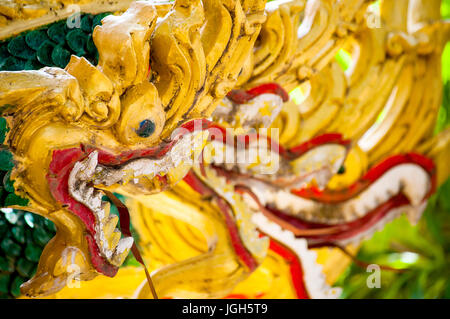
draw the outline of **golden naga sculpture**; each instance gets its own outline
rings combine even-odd
[[[298,279],[298,272],[286,266],[293,256],[306,269],[310,258],[300,255],[306,239],[309,247],[344,245],[358,242],[401,214],[406,213],[412,222],[416,222],[425,208],[427,199],[448,176],[449,130],[433,137],[433,129],[440,103],[441,88],[440,71],[440,56],[448,36],[446,23],[439,20],[439,3],[412,1],[392,10],[393,2],[385,1],[381,3],[381,21],[397,21],[389,15],[394,12],[406,19],[414,32],[404,29],[403,33],[387,23],[383,28],[375,29],[363,26],[346,39],[344,48],[351,48],[355,51],[354,64],[346,74],[334,61],[309,81],[310,91],[305,101],[298,104],[291,102],[286,103],[271,127],[281,130],[279,157],[271,157],[270,164],[280,162],[280,170],[266,176],[259,174],[261,163],[257,161],[242,162],[222,161],[221,155],[230,151],[239,160],[239,144],[229,144],[214,140],[204,151],[211,147],[220,155],[194,169],[175,190],[148,199],[136,198],[141,204],[134,212],[139,216],[135,224],[141,225],[148,214],[175,216],[167,210],[166,205],[159,206],[166,196],[185,203],[186,183],[200,194],[231,200],[221,192],[226,188],[245,195],[241,198],[254,213],[253,220],[259,231],[271,237],[271,248],[265,261],[249,279],[237,285],[232,296],[259,297],[279,297],[332,296],[335,291],[329,289],[319,278],[310,275],[303,278],[315,278],[316,286],[308,284],[308,280]],[[280,107],[284,96],[282,88],[263,84],[246,91],[232,91],[213,114],[213,119],[226,127],[231,126],[245,132],[252,128],[267,127]],[[433,47],[422,51],[427,42],[392,52],[394,34],[404,38],[422,38],[421,32],[429,32],[428,38],[433,40]],[[161,259],[161,251],[174,251],[152,237],[149,226],[141,226],[142,242],[153,243],[148,260]],[[373,73],[366,73],[367,59],[375,47],[382,50],[373,61]],[[413,89],[426,82],[435,83],[435,91]],[[407,9],[423,12],[422,16],[408,18]],[[405,133],[400,143],[390,133],[397,131]],[[371,136],[378,139],[371,148],[366,146]],[[283,255],[278,248],[280,243],[291,252]],[[185,231],[182,237],[192,242],[196,240]],[[165,256],[167,265],[176,261],[173,256]],[[376,147],[382,148],[385,152],[375,158]],[[289,87],[289,83],[277,78],[277,83]],[[224,283],[233,279],[224,271]],[[150,294],[142,285],[141,297]],[[418,97],[412,94],[430,94],[430,98]],[[417,115],[408,118],[398,116],[403,113]],[[400,74],[413,71],[422,73],[405,73],[408,82]],[[257,140],[265,140],[264,136],[253,136]],[[353,80],[356,75],[369,78]],[[413,126],[413,132],[404,126],[408,124]],[[416,121],[418,117],[425,117],[424,122]],[[254,51],[254,56],[258,55],[261,46]],[[385,46],[379,44],[380,39],[385,39]],[[423,101],[417,114],[418,101]],[[343,138],[351,138],[353,146]],[[260,33],[266,30],[269,18]],[[419,63],[426,64],[417,70]],[[382,84],[376,87],[367,83]],[[207,215],[203,209],[198,214]],[[184,210],[181,203],[177,210]],[[179,228],[187,227],[184,222]]]
[[[121,187],[132,192],[151,194],[169,187],[182,178],[189,168],[189,161],[202,146],[207,126],[189,124],[189,119],[208,116],[214,107],[233,87],[246,56],[253,46],[264,18],[262,1],[242,2],[207,1],[204,6],[198,1],[176,1],[162,21],[158,21],[157,9],[149,2],[135,2],[123,14],[105,17],[93,33],[93,40],[99,52],[98,66],[93,66],[86,58],[72,56],[65,69],[48,67],[35,71],[0,72],[0,103],[10,128],[6,142],[13,154],[15,166],[11,176],[17,194],[29,199],[28,207],[19,207],[42,215],[55,222],[58,232],[43,251],[37,274],[21,288],[24,293],[31,296],[55,292],[64,286],[68,275],[67,266],[72,261],[79,266],[82,280],[91,279],[99,273],[113,277],[127,255],[133,242],[132,238],[123,236],[115,228],[119,218],[109,214],[109,207],[103,202],[101,189],[117,190]],[[218,20],[227,21],[219,34],[214,29]],[[175,131],[181,125],[183,130]]]
[[[81,55],[72,55],[65,68],[47,67],[35,70],[0,71],[0,108],[10,127],[5,143],[13,153],[14,167],[11,174],[16,193],[29,200],[28,206],[8,205],[39,214],[55,222],[58,232],[43,251],[35,277],[21,287],[24,294],[31,296],[51,295],[66,286],[74,264],[79,267],[80,280],[91,280],[99,274],[114,277],[128,254],[134,239],[116,229],[118,220],[102,197],[105,190],[125,195],[145,262],[153,272],[152,279],[159,298],[227,297],[262,298],[321,298],[338,296],[339,290],[328,287],[312,248],[354,244],[400,214],[407,213],[414,222],[420,216],[431,193],[449,177],[450,130],[433,137],[433,129],[441,99],[440,57],[449,35],[448,23],[440,21],[440,0],[383,0],[380,4],[380,26],[368,25],[367,12],[373,1],[355,0],[229,1],[184,1],[169,3],[118,1],[104,8],[95,6],[96,1],[77,1],[82,13],[118,12],[104,18],[91,34],[99,56],[96,66]],[[46,14],[50,7],[18,1],[11,5],[0,3],[1,22],[7,27],[1,38],[16,36],[12,30],[26,31],[51,22]],[[83,287],[110,280],[126,282],[126,289],[112,293],[108,290],[91,297],[152,297],[144,275],[126,268],[114,278],[97,278]],[[351,53],[353,62],[345,72],[333,59],[341,48]],[[72,296],[89,290],[65,288],[58,296]],[[303,100],[289,100],[289,92],[303,92]],[[69,10],[57,10],[57,19],[69,17]],[[55,63],[59,56],[53,48],[52,58]],[[66,6],[76,1],[62,1]]]

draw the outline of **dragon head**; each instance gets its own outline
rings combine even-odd
[[[441,69],[440,56],[448,37],[448,24],[439,20],[439,1],[381,1],[382,20],[387,22],[383,28],[373,28],[363,23],[349,34],[343,47],[349,50],[352,62],[346,71],[331,59],[335,56],[335,48],[342,44],[339,24],[348,19],[354,23],[345,7],[331,9],[327,1],[308,1],[303,20],[299,21],[298,11],[301,7],[298,2],[275,2],[261,31],[257,46],[245,66],[237,89],[230,92],[213,114],[213,119],[224,127],[238,128],[233,137],[226,139],[214,139],[204,150],[213,149],[210,161],[203,163],[203,167],[195,167],[185,179],[195,189],[201,180],[212,189],[220,188],[220,184],[225,184],[244,196],[243,200],[254,213],[252,220],[260,231],[275,240],[283,239],[287,243],[307,241],[309,248],[357,244],[403,213],[414,223],[418,221],[436,187],[448,177],[448,170],[442,160],[448,152],[448,130],[434,137],[432,131],[440,104],[441,80],[438,75]],[[327,32],[321,28],[321,13],[340,10],[340,22],[333,22]],[[278,140],[275,135],[242,134],[269,125],[279,131]],[[303,92],[300,101],[286,101],[287,94],[282,88]],[[299,23],[312,32],[303,37],[291,31],[299,29]],[[414,89],[433,82],[433,92]],[[262,148],[270,159],[263,164],[259,156]],[[315,45],[310,45],[308,36],[318,35]],[[413,10],[418,13],[408,17],[407,10]],[[260,173],[269,166],[270,175]],[[400,11],[402,19],[400,25],[394,16],[398,17]],[[367,83],[373,83],[377,89],[370,89]],[[365,2],[361,10],[366,10],[369,2]],[[372,54],[375,47],[382,51]],[[221,136],[228,135],[223,127]],[[312,56],[307,48],[318,54]],[[356,6],[352,12],[358,16]]]
[[[52,293],[62,288],[75,269],[81,280],[91,279],[99,274],[114,276],[134,241],[116,229],[118,218],[110,213],[108,203],[102,200],[104,191],[120,192],[148,205],[140,216],[151,228],[178,233],[180,242],[194,240],[195,253],[169,261],[173,266],[157,270],[155,280],[168,296],[219,296],[226,294],[274,253],[284,261],[273,266],[291,264],[289,271],[301,276],[302,260],[312,257],[306,247],[346,244],[367,235],[404,211],[415,220],[420,215],[431,193],[448,173],[448,130],[439,136],[431,136],[440,95],[439,58],[448,35],[448,23],[438,21],[439,0],[381,1],[383,28],[370,28],[364,16],[371,1],[299,0],[270,2],[264,15],[264,1],[179,0],[172,3],[135,2],[122,15],[109,15],[93,31],[93,43],[99,52],[97,64],[79,54],[72,56],[64,68],[48,67],[33,71],[0,71],[0,109],[11,127],[5,142],[13,154],[14,168],[11,175],[16,193],[30,200],[28,206],[11,206],[40,214],[55,222],[59,231],[44,249],[36,276],[22,287],[25,294],[33,296]],[[352,63],[345,72],[332,60],[342,47],[350,52]],[[165,211],[171,224],[161,226],[146,213],[156,206]],[[307,86],[309,91],[301,102],[288,101],[287,91],[294,89],[302,91]],[[206,245],[199,239],[199,234],[184,226],[186,238],[174,218],[190,223],[206,237]],[[279,135],[249,133],[250,129],[270,127],[278,129]],[[308,295],[310,288],[294,282],[297,297]],[[163,194],[150,195],[172,187],[183,178],[181,185]],[[237,132],[229,134],[227,127],[239,128]],[[210,117],[220,125],[200,119]],[[201,154],[200,165],[191,165]],[[434,90],[420,89],[429,84]],[[259,238],[260,232],[272,238]],[[62,53],[54,49],[55,59]]]
[[[37,272],[33,279],[22,286],[22,293],[33,296],[52,293],[62,288],[75,267],[81,280],[91,279],[99,274],[114,276],[133,245],[133,238],[122,235],[116,227],[119,218],[109,212],[109,204],[103,200],[103,190],[150,194],[169,188],[183,178],[202,148],[207,135],[208,123],[197,119],[209,116],[215,106],[233,86],[247,54],[251,49],[264,19],[264,1],[182,1],[164,5],[164,11],[148,2],[134,2],[123,14],[104,17],[102,23],[94,29],[93,40],[98,52],[98,64],[94,65],[86,58],[73,55],[65,68],[49,67],[28,71],[0,71],[0,106],[10,128],[6,143],[13,154],[14,168],[10,178],[14,180],[15,192],[30,200],[28,206],[19,208],[45,216],[55,222],[58,232],[43,251]],[[224,22],[219,33],[214,29],[219,19]]]

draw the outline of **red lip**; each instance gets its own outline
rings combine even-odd
[[[326,189],[322,190],[316,187],[312,187],[295,190],[290,191],[297,196],[317,201],[322,203],[333,204],[340,203],[356,196],[363,191],[390,169],[398,165],[405,164],[415,164],[420,166],[431,175],[432,186],[428,195],[429,196],[436,190],[436,177],[435,166],[432,160],[422,155],[414,153],[407,153],[409,154],[398,155],[390,157],[371,168],[361,179],[348,187],[340,190],[335,191]]]
[[[211,131],[211,141],[217,140],[232,147],[243,146],[248,148],[251,143],[262,138],[267,139],[267,145],[271,146],[272,151],[277,152],[284,158],[288,160],[292,160],[297,158],[316,147],[328,144],[339,144],[349,149],[351,146],[351,141],[344,139],[341,134],[333,133],[327,133],[316,137],[304,143],[289,149],[284,148],[271,138],[257,133],[251,133],[243,135],[234,135],[229,132],[223,127],[214,123],[210,123],[209,128]],[[216,132],[221,134],[215,135]]]
[[[191,120],[180,127],[186,129],[181,133],[176,135],[171,141],[152,148],[122,152],[123,153],[115,154],[103,149],[98,149],[90,145],[79,145],[81,147],[58,150],[53,151],[52,158],[47,176],[50,190],[54,198],[60,203],[65,206],[83,222],[87,231],[86,238],[90,252],[92,264],[97,271],[107,276],[112,277],[117,273],[118,268],[110,264],[99,252],[99,248],[94,240],[96,232],[94,227],[96,219],[94,215],[89,208],[72,198],[68,190],[68,181],[70,173],[75,163],[84,159],[92,152],[98,150],[98,163],[109,166],[121,165],[133,159],[146,157],[151,158],[159,158],[166,154],[183,135],[185,133],[193,132],[195,130],[208,130],[211,126],[211,122],[204,120]],[[166,181],[164,177],[160,180]]]
[[[296,299],[310,299],[304,280],[304,274],[302,265],[301,261],[296,254],[292,252],[292,250],[277,241],[273,239],[270,239],[269,249],[274,252],[278,255],[282,257],[289,265],[289,269],[293,286],[296,294]],[[228,295],[223,299],[250,299],[254,298],[258,299],[264,297],[265,293],[259,293],[253,297],[241,294],[232,294]],[[262,233],[260,236],[264,236]]]
[[[320,146],[327,144],[338,144],[344,146],[349,149],[351,145],[351,140],[343,139],[343,135],[336,133],[327,133],[313,138],[308,141],[301,144],[290,149],[289,152],[294,158],[299,157],[314,148]]]
[[[299,236],[323,242],[349,238],[364,230],[368,229],[385,216],[393,209],[409,204],[409,200],[403,195],[395,196],[356,221],[335,226],[311,223],[291,216],[270,207],[260,207],[263,212],[272,220],[279,223],[283,227],[301,235]],[[371,168],[363,177],[349,187],[336,191],[326,189],[322,190],[316,187],[311,187],[290,190],[294,195],[326,204],[337,204],[351,199],[357,196],[389,170],[401,164],[415,164],[420,166],[430,175],[431,185],[427,198],[436,190],[436,177],[435,166],[432,160],[422,155],[414,153],[409,153],[390,157]],[[343,145],[348,149],[352,143],[348,140],[344,140],[340,134],[324,134],[288,150],[283,149],[280,145],[279,153],[286,159],[292,160],[301,156],[315,147],[331,143]],[[229,137],[222,142],[234,147],[239,139],[246,147],[252,141],[261,137],[257,134],[244,135],[246,136]],[[219,167],[214,166],[216,173],[230,180],[240,177],[246,177],[245,175]],[[323,235],[305,235],[305,231],[301,232],[300,230],[323,230]],[[245,185],[236,185],[236,192],[247,192],[256,197]],[[220,129],[224,136],[226,130],[216,125],[215,128]],[[268,137],[268,144],[273,143]],[[332,235],[328,234],[332,228]],[[319,232],[310,231],[311,234]]]
[[[290,230],[297,236],[313,240],[313,244],[309,247],[316,247],[325,245],[332,242],[350,238],[364,231],[369,229],[394,209],[410,204],[408,198],[401,193],[394,196],[371,211],[364,216],[354,221],[337,225],[332,225],[309,222],[287,214],[272,207],[264,207],[259,204],[261,210],[268,218],[277,223],[284,228]],[[425,198],[429,198],[436,188],[436,183],[435,166],[431,160],[419,154],[405,154],[391,157],[372,168],[366,175],[350,187],[339,192],[321,191],[316,188],[307,188],[297,191],[291,191],[296,195],[323,203],[328,204],[336,204],[353,198],[369,186],[390,169],[398,165],[405,164],[415,164],[420,166],[430,174],[431,183],[431,187],[429,192]],[[245,186],[236,185],[236,191],[249,193],[258,204],[259,202],[258,198]]]
[[[272,208],[267,208],[265,215],[272,220],[286,227],[284,223],[295,229],[290,229],[295,234],[297,229],[299,234],[304,230],[313,230],[318,229],[322,230],[333,229],[332,233],[328,235],[301,235],[300,237],[313,240],[314,244],[309,243],[309,247],[318,247],[328,243],[350,238],[364,231],[369,229],[385,216],[392,210],[409,204],[409,201],[402,193],[393,197],[364,216],[352,222],[331,226],[327,224],[311,223],[288,215],[282,212]]]
[[[287,102],[289,99],[289,95],[279,84],[275,83],[265,83],[267,84],[262,84],[246,91],[239,89],[230,91],[227,95],[227,98],[237,104],[243,104],[247,103],[252,99],[260,95],[268,93],[279,95],[283,100],[283,102]]]
[[[276,253],[285,259],[289,264],[292,282],[298,299],[311,299],[305,286],[303,269],[301,262],[298,257],[291,250],[275,240],[271,238],[269,248]]]
[[[290,150],[285,150],[280,145],[279,153],[284,157],[288,159],[293,159],[300,156],[315,147],[331,143],[338,144],[348,147],[350,146],[350,141],[344,140],[340,134],[324,134],[310,141]],[[289,261],[294,283],[295,289],[299,298],[308,298],[307,292],[304,286],[301,265],[296,256],[288,249],[271,239],[270,248],[279,254],[284,258]],[[246,265],[252,270],[256,267],[256,263],[244,246],[237,232],[236,224],[230,223],[230,219],[227,212],[228,205],[222,199],[223,203],[219,201],[219,206],[225,216],[231,239],[234,248],[237,254]],[[219,141],[234,147],[239,143],[241,145],[249,146],[249,143],[261,137],[258,133],[240,136],[227,136],[225,128],[213,123],[211,127],[217,129],[221,132],[220,136],[223,138]],[[217,196],[213,190],[207,186],[197,177],[192,170],[183,180],[199,193],[206,196]],[[268,145],[274,142],[268,137],[263,136],[260,138],[268,138]],[[217,173],[228,173],[220,169]],[[210,139],[215,140],[214,133]]]
[[[213,196],[216,200],[220,210],[225,218],[226,225],[228,229],[232,245],[237,255],[241,260],[249,269],[252,272],[258,265],[256,261],[248,251],[244,245],[239,235],[235,220],[233,219],[231,209],[228,203],[211,189],[202,182],[195,174],[192,170],[184,177],[184,181],[200,194],[206,196]]]

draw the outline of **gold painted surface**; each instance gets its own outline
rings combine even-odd
[[[143,269],[139,267],[130,266],[126,267],[122,267],[118,272],[115,277],[98,276],[89,281],[72,281],[70,286],[66,286],[55,294],[47,295],[49,296],[37,297],[40,299],[118,299],[129,299],[133,298],[137,287],[145,280],[145,274]],[[31,299],[28,297],[21,297],[21,299]]]
[[[59,232],[44,250],[37,276],[23,290],[32,295],[55,292],[55,279],[64,280],[68,276],[60,256],[72,254],[82,269],[82,279],[92,279],[97,275],[89,261],[86,243],[82,236],[84,228],[79,219],[55,202],[45,178],[53,151],[88,143],[117,152],[158,145],[186,120],[210,116],[219,102],[234,88],[251,88],[261,83],[276,82],[287,90],[309,87],[301,103],[286,102],[272,126],[280,129],[280,143],[286,147],[292,147],[322,133],[337,132],[352,140],[353,146],[345,162],[346,172],[331,179],[327,187],[334,189],[344,188],[358,179],[375,163],[391,155],[416,151],[432,158],[436,164],[439,185],[449,177],[449,129],[434,137],[433,130],[442,94],[440,56],[449,36],[449,24],[439,20],[440,0],[381,0],[380,28],[368,25],[365,14],[372,1],[354,0],[311,0],[275,1],[266,5],[266,18],[263,13],[264,1],[177,1],[170,10],[167,4],[154,7],[148,3],[133,4],[123,15],[107,17],[93,34],[100,55],[99,65],[94,66],[82,58],[73,57],[65,70],[49,68],[38,71],[0,72],[0,105],[12,105],[4,111],[12,129],[7,138],[17,163],[14,173],[16,192],[31,199],[30,210],[54,220]],[[255,296],[267,290],[266,296],[291,297],[285,266],[270,257],[251,275],[244,269],[231,249],[223,220],[218,217],[216,208],[181,185],[170,191],[152,196],[144,196],[134,189],[114,189],[135,198],[130,208],[145,259],[152,270],[157,270],[153,278],[158,291],[164,297],[222,297],[231,292]],[[318,255],[330,285],[350,261],[336,250],[320,249]],[[22,5],[9,11],[8,19],[25,20],[44,16],[44,11],[25,9]],[[151,117],[155,123],[155,134],[145,140],[137,136],[132,131],[142,120]],[[351,53],[353,62],[345,72],[333,59],[341,48]],[[0,2],[0,23],[10,23],[4,19],[9,8]],[[111,295],[130,295],[134,282]],[[174,184],[182,178],[187,169],[171,172]],[[149,297],[148,286],[142,285],[138,297]],[[128,277],[119,271],[118,280],[126,282]],[[277,293],[283,287],[283,295]]]
[[[220,298],[230,293],[235,285],[249,276],[249,270],[239,259],[232,247],[226,224],[223,216],[215,203],[201,196],[183,181],[171,190],[151,196],[131,196],[135,199],[127,204],[131,209],[133,224],[139,234],[140,246],[149,266],[153,270],[152,279],[159,297],[182,298]],[[147,285],[143,285],[138,294],[139,298],[150,298],[150,293]],[[239,205],[235,199],[234,210]]]
[[[262,0],[238,2],[208,1],[204,5],[199,1],[181,1],[175,2],[167,15],[157,24],[158,10],[149,2],[135,2],[122,15],[112,15],[102,19],[102,25],[95,28],[93,38],[99,52],[99,62],[96,67],[85,59],[73,56],[65,69],[45,68],[38,71],[0,72],[0,105],[11,129],[5,142],[12,150],[16,164],[11,176],[17,193],[30,199],[30,206],[22,208],[42,215],[54,221],[59,231],[43,252],[37,273],[33,279],[22,286],[23,293],[34,296],[56,292],[63,287],[68,276],[68,256],[72,256],[81,270],[81,280],[90,279],[98,275],[90,263],[86,239],[82,236],[86,228],[77,217],[53,198],[46,177],[54,151],[88,145],[117,154],[124,151],[143,149],[159,145],[170,136],[173,130],[189,119],[206,116],[234,85],[241,67],[259,32],[260,25],[264,20]],[[149,137],[138,136],[135,131],[141,121],[150,118],[155,125],[154,133]],[[109,236],[116,236],[110,221],[101,221],[107,242],[118,242]],[[226,21],[220,34],[213,32],[218,18]],[[107,260],[115,265],[122,263],[128,249],[114,260]],[[183,178],[175,171],[184,167],[173,167],[168,176]],[[146,184],[150,190],[159,191],[157,181]],[[179,181],[172,178],[171,183]]]

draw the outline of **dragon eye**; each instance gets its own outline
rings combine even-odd
[[[137,135],[144,138],[151,136],[154,133],[155,129],[155,123],[152,121],[148,119],[147,119],[140,122],[139,127],[136,131]]]

